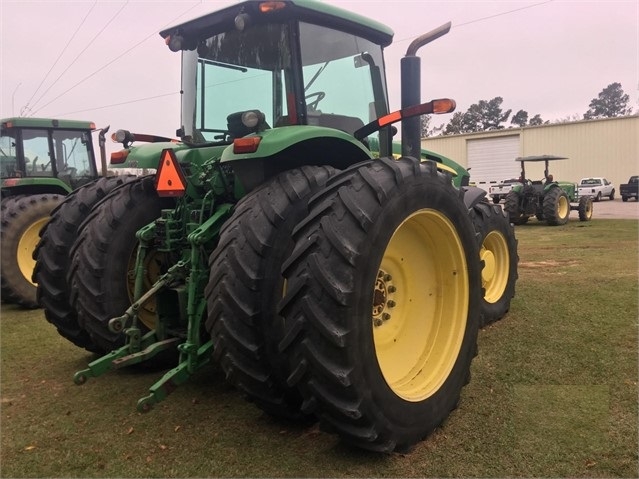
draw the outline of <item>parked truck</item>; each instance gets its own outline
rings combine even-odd
[[[506,196],[511,190],[514,185],[519,184],[519,179],[514,178],[504,180],[496,185],[489,187],[489,195],[492,199],[495,204],[500,203],[501,200],[505,200]]]
[[[614,184],[603,177],[590,177],[588,178],[582,178],[578,185],[578,194],[581,196],[591,196],[595,202],[599,202],[604,197],[614,201],[615,193],[615,189]]]
[[[636,201],[639,200],[639,176],[635,175],[630,177],[627,184],[620,184],[620,193],[623,202],[627,202],[631,198],[635,198]]]
[[[138,410],[146,412],[205,364],[216,360],[231,383],[263,410],[275,416],[308,420],[314,418],[344,441],[374,451],[406,451],[440,425],[458,403],[463,386],[469,381],[480,321],[499,319],[508,310],[517,278],[517,252],[514,231],[501,207],[488,203],[485,192],[468,186],[468,173],[453,161],[420,148],[420,115],[452,112],[455,103],[447,98],[421,103],[419,48],[449,31],[450,23],[413,40],[402,62],[402,109],[389,112],[382,50],[392,43],[393,32],[384,25],[319,1],[245,1],[160,32],[169,48],[182,55],[182,115],[178,141],[135,146],[136,133],[116,132],[125,149],[112,155],[112,162],[134,160],[141,167],[157,167],[156,175],[130,180],[112,189],[104,198],[81,201],[79,192],[58,209],[44,231],[36,253],[38,291],[58,332],[78,346],[105,354],[74,375],[77,385],[111,370],[144,362],[156,364],[177,353],[177,363],[138,402]],[[396,159],[392,138],[398,121],[402,122],[401,150]],[[91,210],[81,223],[73,216],[78,204]],[[68,236],[62,231],[68,217],[74,226]],[[67,255],[51,254],[62,243]]]

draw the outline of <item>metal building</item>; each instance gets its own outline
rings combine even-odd
[[[508,178],[518,178],[520,170],[515,158],[522,156],[539,155],[551,155],[564,156],[570,159],[551,163],[551,172],[557,180],[578,182],[583,177],[602,176],[614,183],[618,193],[618,185],[627,182],[630,175],[639,175],[639,115],[623,117],[580,121],[519,128],[512,128],[467,134],[434,137],[422,139],[422,147],[444,155],[470,169],[471,182],[485,189]],[[526,176],[531,179],[543,179],[543,163],[526,165]]]

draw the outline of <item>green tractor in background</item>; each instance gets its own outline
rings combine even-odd
[[[579,196],[576,183],[555,181],[549,171],[549,161],[566,160],[568,158],[550,155],[535,156],[519,157],[515,160],[521,163],[520,183],[516,184],[506,196],[504,208],[513,224],[518,225],[525,224],[531,216],[535,216],[539,221],[543,221],[552,226],[563,225],[568,222],[570,210],[578,210],[579,221],[590,221],[593,213],[593,202],[590,196]],[[544,162],[545,166],[544,173],[544,181],[533,181],[526,179],[525,166],[526,162]]]
[[[38,232],[48,220],[51,212],[73,190],[96,179],[98,175],[91,133],[96,130],[94,123],[84,121],[30,118],[9,118],[0,120],[0,160],[1,184],[1,300],[17,303],[24,307],[37,308],[36,286],[31,280],[35,261],[31,258],[39,238]]]
[[[94,183],[81,188],[58,208],[41,234],[34,277],[48,320],[75,345],[104,355],[73,376],[77,385],[114,369],[140,363],[163,364],[172,358],[178,362],[138,402],[139,411],[148,411],[205,364],[216,361],[230,382],[267,414],[292,419],[316,419],[347,442],[366,449],[389,452],[407,450],[439,426],[459,402],[461,390],[469,380],[479,326],[503,317],[514,294],[518,259],[514,231],[501,207],[488,203],[484,191],[468,186],[468,173],[451,160],[421,149],[419,115],[453,111],[453,100],[420,101],[420,47],[446,33],[450,24],[415,39],[402,61],[402,110],[389,112],[382,50],[392,42],[393,32],[380,23],[314,0],[243,2],[160,32],[169,48],[182,54],[182,116],[178,142],[159,141],[139,147],[130,144],[146,137],[121,130],[114,134],[125,148],[111,156],[112,165],[126,160],[142,168],[158,168],[155,175],[126,180],[101,197]],[[403,122],[401,147],[392,144],[397,121]],[[75,213],[80,207],[90,213],[80,220]]]

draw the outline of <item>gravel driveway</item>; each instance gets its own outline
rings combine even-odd
[[[601,201],[593,203],[593,219],[639,219],[639,202],[634,200],[623,202],[619,197],[614,200],[610,200],[602,199]]]

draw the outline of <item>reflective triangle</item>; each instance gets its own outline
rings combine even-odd
[[[162,197],[169,196],[183,196],[186,188],[186,180],[173,150],[171,149],[164,149],[161,154],[161,160],[157,172],[155,180],[155,187],[158,195]]]

